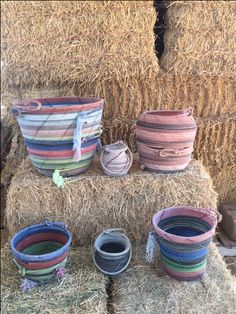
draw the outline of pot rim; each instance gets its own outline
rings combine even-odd
[[[146,111],[142,114],[145,115],[152,115],[169,116],[174,116],[178,115],[185,116],[189,115],[189,111],[186,109],[182,109],[184,110],[154,110]]]
[[[152,219],[152,223],[154,228],[157,235],[169,241],[179,243],[186,244],[190,244],[194,243],[201,242],[208,239],[214,235],[216,226],[217,226],[217,217],[214,209],[210,208],[200,208],[189,206],[179,206],[175,207],[172,207],[166,208],[159,212],[154,215]],[[165,231],[158,227],[158,224],[161,220],[172,216],[171,212],[178,210],[182,210],[186,212],[187,211],[194,213],[194,212],[200,214],[201,212],[204,216],[209,218],[207,220],[203,219],[203,220],[208,222],[211,226],[211,229],[203,234],[191,237],[178,236],[178,235],[171,234]],[[167,213],[166,217],[162,217]],[[197,216],[193,216],[191,217],[195,217]],[[183,213],[182,216],[184,215]],[[200,218],[202,217],[197,217]]]
[[[88,97],[81,97],[73,96],[71,97],[66,97],[44,98],[37,98],[19,101],[15,102],[12,108],[12,112],[16,117],[20,114],[34,115],[38,116],[39,115],[43,115],[50,114],[50,115],[74,113],[92,110],[103,109],[104,100],[100,98]]]
[[[13,106],[26,106],[26,104],[33,106],[38,106],[38,102],[40,102],[44,107],[51,106],[54,104],[56,104],[59,106],[64,106],[65,104],[58,104],[56,103],[58,102],[73,102],[70,104],[66,104],[66,105],[76,105],[74,106],[82,105],[93,104],[103,102],[105,101],[101,98],[95,97],[89,97],[69,96],[65,96],[63,97],[54,97],[36,98],[32,98],[25,101],[16,101]],[[81,102],[80,104],[76,103],[76,101]]]
[[[107,234],[104,232],[102,232],[96,239],[94,243],[94,250],[106,256],[112,256],[110,255],[119,256],[125,254],[130,251],[131,247],[131,243],[129,239],[125,234],[118,232],[113,232],[109,233],[109,235],[113,235],[114,237],[118,236],[123,238],[124,240],[123,245],[125,242],[125,250],[121,252],[116,253],[112,253],[106,252],[100,249],[103,244],[110,242],[115,242],[120,243],[119,239],[115,240],[115,237],[114,240],[108,239],[108,242],[99,243],[100,240],[101,242],[102,237],[103,237]]]
[[[32,225],[24,228],[22,229],[14,235],[10,242],[11,249],[13,254],[15,258],[20,260],[24,262],[41,262],[51,260],[61,255],[66,251],[68,250],[70,245],[72,241],[72,236],[68,229],[65,226],[65,224],[58,222],[44,222],[46,223]],[[51,228],[56,231],[63,232],[67,237],[67,242],[59,249],[50,253],[39,255],[33,255],[25,254],[21,252],[16,249],[17,242],[18,240],[18,242],[24,238],[24,234],[25,232],[25,237],[27,237],[27,233],[31,231],[38,230],[38,228],[42,228],[42,232],[43,232],[43,228]]]

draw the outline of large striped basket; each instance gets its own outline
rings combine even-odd
[[[45,223],[33,225],[25,228],[18,232],[11,240],[11,248],[14,261],[23,277],[38,282],[44,282],[56,277],[57,270],[64,268],[66,264],[70,246],[72,239],[71,233],[66,228],[64,224],[59,222],[45,222]]]
[[[13,106],[13,112],[16,116],[28,150],[31,160],[33,164],[39,172],[50,177],[57,168],[62,176],[69,176],[76,175],[85,171],[88,169],[96,152],[96,149],[99,142],[100,132],[100,124],[102,116],[103,106],[103,100],[95,98],[63,97],[65,98],[51,98],[33,99],[26,102],[18,103]]]
[[[216,210],[211,209],[188,207],[172,207],[163,210],[155,214],[152,222],[157,238],[160,247],[161,259],[165,269],[170,276],[178,280],[191,281],[199,278],[204,274],[207,261],[208,247],[212,240],[217,223],[217,218],[220,218],[220,214]]]

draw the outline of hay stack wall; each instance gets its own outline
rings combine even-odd
[[[234,52],[236,49],[236,36],[235,32],[236,24],[236,5],[235,1],[178,1],[170,2],[166,1],[168,7],[166,17],[167,29],[165,33],[165,47],[164,52],[161,58],[161,67],[165,70],[177,74],[184,74],[203,75],[207,74],[214,75],[225,75],[234,77],[236,70],[235,56]]]
[[[150,82],[155,81],[159,66],[157,60],[154,49],[154,36],[153,29],[156,19],[156,13],[152,2],[135,1],[131,3],[127,1],[37,1],[23,1],[19,3],[11,0],[2,4],[2,25],[3,33],[2,38],[3,78],[2,87],[6,94],[18,93],[18,98],[29,97],[36,95],[38,89],[45,90],[44,95],[52,95],[46,91],[53,89],[58,90],[57,94],[74,95],[86,95],[103,97],[105,101],[104,120],[110,122],[114,117],[125,118],[139,115],[145,102],[155,106],[155,89],[150,95]],[[12,103],[6,100],[6,106],[10,107]],[[143,96],[140,86],[146,91]]]
[[[234,191],[231,185],[227,184],[228,191],[222,194],[218,183],[227,180],[232,181],[234,173],[230,175],[228,171],[223,172],[221,167],[235,169],[236,163],[236,121],[235,74],[236,64],[235,60],[236,40],[236,1],[180,1],[170,2],[166,1],[167,8],[166,19],[166,31],[164,37],[164,43],[165,49],[160,61],[160,67],[172,77],[172,87],[175,81],[178,87],[173,87],[172,92],[167,92],[168,96],[176,93],[173,91],[185,89],[183,85],[178,86],[178,77],[186,77],[185,91],[192,82],[192,88],[188,90],[188,97],[182,98],[185,104],[191,101],[196,96],[195,114],[198,124],[198,130],[195,143],[195,157],[201,160],[209,169],[213,177],[217,190],[221,195],[221,201],[232,199]],[[204,82],[203,87],[199,89],[199,82]]]

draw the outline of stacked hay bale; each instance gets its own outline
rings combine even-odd
[[[12,1],[8,1],[2,4],[2,27],[3,31],[2,40],[3,76],[3,100],[9,110],[14,98],[23,98],[43,96],[62,95],[99,96],[105,99],[104,122],[105,129],[104,136],[105,142],[112,141],[122,137],[130,126],[127,121],[131,122],[136,117],[147,107],[156,106],[156,93],[155,86],[150,86],[151,82],[156,81],[158,65],[154,49],[154,36],[153,29],[156,19],[156,13],[152,2],[137,1],[133,3],[125,1],[37,1],[23,1],[19,3]]]
[[[113,281],[113,295],[114,313],[128,313],[132,314],[155,313],[159,314],[172,313],[178,314],[187,313],[193,313],[200,314],[204,312],[210,314],[221,313],[225,313],[229,314],[235,312],[236,308],[235,300],[236,296],[236,289],[235,291],[236,280],[230,273],[229,269],[226,269],[224,261],[217,251],[215,245],[211,245],[207,264],[206,273],[201,280],[197,280],[193,282],[183,282],[171,279],[165,272],[161,264],[159,255],[155,265],[147,265],[144,260],[145,249],[139,246],[134,250],[133,261],[129,270]]]
[[[24,293],[20,289],[20,276],[17,272],[16,267],[12,259],[10,249],[7,244],[1,251],[1,308],[3,313],[56,313],[60,314],[65,313],[74,313],[81,314],[94,313],[103,314],[107,313],[107,298],[106,287],[107,279],[102,274],[97,272],[91,258],[90,251],[86,248],[79,247],[75,249],[71,249],[68,262],[68,269],[66,275],[60,283],[49,284],[40,286]]]
[[[151,108],[156,105],[156,86],[150,84],[156,80],[159,67],[154,50],[154,39],[153,26],[156,20],[156,13],[151,2],[136,1],[131,3],[126,1],[25,1],[6,1],[1,4],[2,22],[2,38],[1,43],[3,64],[1,85],[2,101],[7,110],[8,123],[13,130],[14,145],[12,145],[11,156],[7,159],[6,168],[1,179],[8,184],[11,177],[10,173],[14,173],[17,166],[25,156],[26,151],[16,121],[11,113],[12,103],[17,100],[42,97],[63,96],[98,96],[105,99],[103,126],[104,127],[103,140],[104,144],[123,139],[134,148],[134,136],[130,139],[128,135],[134,128],[134,118],[139,116],[144,107]]]
[[[168,90],[162,92],[164,103],[168,94],[170,102],[189,104],[195,108],[194,112],[198,122],[198,130],[195,145],[195,156],[203,162],[209,169],[213,176],[216,187],[220,187],[218,183],[224,181],[227,186],[228,192],[221,193],[221,188],[217,189],[222,201],[229,201],[227,195],[232,194],[230,198],[236,200],[229,178],[229,166],[232,172],[231,179],[236,171],[236,129],[235,76],[236,64],[235,60],[236,38],[235,32],[236,24],[236,3],[232,1],[178,1],[171,3],[167,3],[167,10],[166,17],[167,29],[165,35],[165,49],[160,62],[161,68],[168,73],[170,80]]]
[[[165,33],[165,48],[161,63],[162,67],[167,71],[178,74],[190,74],[201,75],[205,74],[216,75],[224,75],[234,77],[236,68],[234,52],[235,50],[235,13],[236,5],[234,1],[186,1],[176,1],[173,3],[167,3],[167,10],[166,19],[167,29]]]
[[[36,223],[40,223],[46,219],[50,220],[61,221],[67,224],[74,236],[81,244],[86,245],[92,241],[97,233],[106,228],[123,228],[131,240],[138,242],[145,242],[149,231],[151,218],[154,213],[164,208],[176,205],[190,205],[200,207],[216,208],[217,200],[217,193],[213,190],[212,183],[209,175],[198,161],[193,160],[185,172],[173,174],[156,174],[142,171],[137,158],[135,158],[129,175],[121,177],[109,177],[103,174],[98,159],[94,161],[93,166],[84,174],[76,178],[66,179],[64,188],[58,188],[51,179],[40,175],[32,166],[28,159],[22,163],[13,179],[8,193],[6,215],[8,228],[11,234],[28,225]]]

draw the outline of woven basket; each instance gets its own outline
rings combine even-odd
[[[164,267],[169,275],[175,279],[189,281],[200,278],[204,274],[207,261],[208,248],[214,234],[217,223],[217,217],[221,216],[216,210],[211,209],[188,207],[173,207],[162,210],[153,216],[153,225],[160,248],[161,258]]]
[[[193,144],[196,133],[196,123],[192,115],[192,109],[187,110],[173,110],[167,111],[163,110],[149,111],[143,113],[140,117],[136,125],[136,134],[138,146],[138,151],[141,163],[146,170],[161,172],[172,172],[184,170],[191,160],[191,154],[193,150]]]
[[[50,177],[57,168],[62,176],[72,176],[86,171],[89,167],[96,152],[96,149],[99,142],[100,132],[100,125],[103,108],[103,100],[95,98],[88,98],[68,97],[62,98],[45,98],[33,99],[27,102],[15,104],[13,107],[13,112],[16,116],[28,150],[31,160],[33,164],[39,172]]]
[[[11,248],[14,261],[23,277],[36,281],[45,281],[54,277],[56,269],[64,268],[66,264],[70,245],[72,240],[72,236],[63,223],[54,222],[54,223],[45,222],[45,223],[31,226],[23,229],[14,236],[11,241]]]
[[[109,229],[103,231],[96,239],[94,243],[93,250],[93,259],[96,266],[101,272],[107,275],[112,276],[116,276],[120,274],[125,271],[129,264],[132,256],[132,249],[130,240],[122,233],[121,233],[119,229]]]

